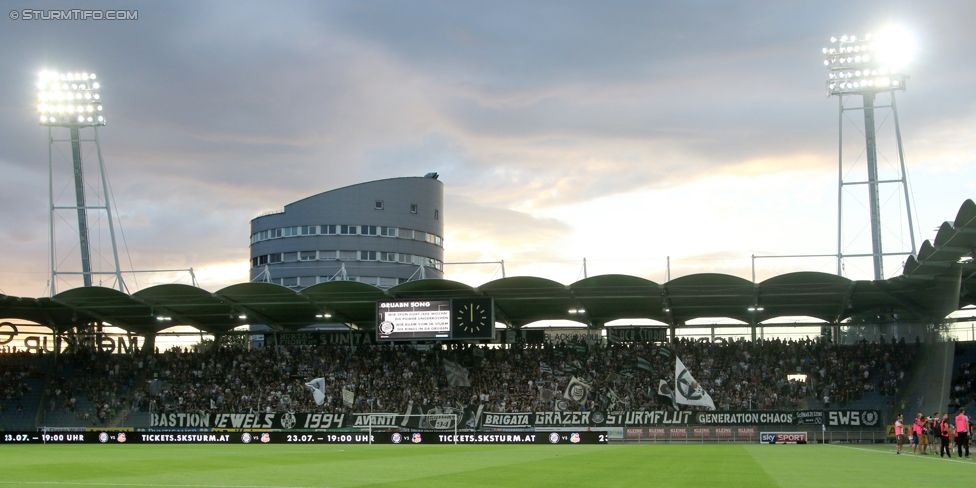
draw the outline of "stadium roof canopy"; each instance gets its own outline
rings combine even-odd
[[[421,280],[408,282],[386,290],[357,282],[339,281],[322,283],[298,291],[267,283],[239,283],[214,292],[182,284],[159,285],[130,294],[103,287],[74,288],[51,297],[27,298],[0,295],[0,319],[18,319],[36,322],[60,332],[84,323],[104,322],[136,334],[152,334],[176,325],[189,325],[210,333],[225,332],[244,324],[264,324],[278,330],[291,331],[322,323],[342,323],[362,330],[375,328],[376,301],[384,299],[437,299],[480,296],[494,298],[498,320],[516,328],[541,320],[571,320],[598,327],[616,319],[652,319],[679,327],[696,318],[727,317],[752,325],[782,316],[810,316],[835,324],[851,317],[874,314],[904,321],[939,321],[958,308],[976,304],[976,265],[973,260],[976,243],[976,204],[968,199],[961,207],[954,222],[944,222],[933,242],[923,242],[917,257],[908,258],[902,276],[880,281],[854,281],[821,272],[798,272],[778,276],[756,283],[730,275],[707,273],[683,276],[662,284],[638,277],[623,275],[594,276],[568,285],[537,277],[508,277],[474,287],[448,280]]]

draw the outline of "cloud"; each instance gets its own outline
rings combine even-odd
[[[690,208],[670,215],[693,215],[703,227],[726,229],[730,235],[709,245],[735,252],[782,249],[783,238],[767,232],[747,232],[725,223],[746,218],[765,222],[783,218],[784,207],[817,230],[833,218],[833,196],[813,198],[807,192],[834,193],[838,106],[825,97],[820,50],[830,35],[875,28],[859,18],[911,22],[922,45],[909,89],[898,98],[911,174],[917,176],[920,228],[930,227],[972,193],[967,166],[976,74],[968,49],[976,40],[967,23],[976,13],[972,2],[833,2],[805,5],[757,2],[661,4],[644,2],[585,3],[303,2],[277,6],[243,2],[173,2],[140,4],[138,22],[5,22],[0,35],[0,83],[9,95],[0,101],[0,227],[0,285],[6,290],[43,288],[36,281],[6,277],[26,267],[33,273],[46,267],[46,130],[34,125],[33,78],[42,67],[97,69],[103,84],[109,123],[99,135],[132,261],[138,267],[192,266],[230,269],[247,259],[248,221],[256,215],[318,192],[373,179],[439,172],[448,192],[448,252],[467,259],[505,259],[513,271],[519,262],[568,261],[559,279],[571,282],[584,254],[597,259],[587,234],[612,219],[594,210],[608,200],[661,202],[664,195]],[[698,244],[676,235],[652,252],[658,258]],[[724,188],[713,180],[736,177],[736,187]],[[697,201],[722,202],[722,212]],[[762,186],[786,181],[784,189]],[[676,197],[676,189],[697,194]],[[26,2],[9,8],[36,8]]]
[[[560,258],[558,249],[562,241],[571,235],[573,229],[565,223],[553,218],[539,218],[523,212],[477,204],[449,190],[445,202],[445,215],[446,239],[445,250],[448,261],[483,261],[504,259],[518,261],[542,261]]]

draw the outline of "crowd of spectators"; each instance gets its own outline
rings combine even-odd
[[[32,355],[26,352],[20,352],[0,355],[0,400],[9,403],[18,401],[25,395],[31,392],[32,388],[27,380],[42,378],[42,374],[36,362],[31,361]]]
[[[953,380],[950,389],[950,398],[949,405],[950,413],[954,412],[959,408],[967,405],[976,399],[976,372],[975,364],[967,362],[960,365],[958,373]]]
[[[198,351],[176,348],[160,353],[115,354],[84,352],[62,355],[47,391],[48,408],[74,412],[81,418],[103,423],[129,411],[176,412],[404,412],[413,404],[456,408],[482,404],[487,411],[504,412],[558,410],[654,410],[672,407],[656,393],[660,379],[674,385],[675,356],[681,360],[721,410],[788,410],[806,408],[805,400],[816,397],[829,407],[841,407],[873,390],[882,395],[897,395],[916,352],[915,344],[885,343],[838,345],[818,340],[784,341],[777,340],[718,343],[683,340],[668,346],[635,343],[598,346],[577,342],[523,345],[507,349],[466,345],[448,345],[422,350],[409,346],[288,346],[248,349],[232,348]],[[578,403],[563,399],[563,392],[573,376],[591,386],[586,399]],[[451,386],[445,360],[466,368],[469,386]],[[305,383],[319,377],[325,378],[325,402],[317,406]],[[17,377],[29,372],[4,371],[0,392],[18,391]],[[81,395],[92,401],[91,411],[76,412],[77,397]]]
[[[90,420],[93,425],[110,423],[119,412],[127,412],[132,405],[132,395],[135,391],[134,384],[140,378],[142,355],[111,354],[92,350],[83,350],[75,353],[61,355],[56,367],[56,372],[48,383],[46,391],[47,408],[51,413],[59,409],[66,413],[72,413],[80,420]],[[89,407],[83,410],[79,409],[78,397],[84,397],[90,401]]]
[[[22,401],[24,397],[32,392],[33,388],[28,380],[39,379],[43,377],[37,361],[33,361],[31,354],[24,352],[11,352],[0,355],[0,415],[9,411],[24,411],[25,406]]]

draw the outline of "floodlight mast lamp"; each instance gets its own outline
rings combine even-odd
[[[51,282],[49,289],[52,296],[57,293],[57,275],[80,273],[58,272],[58,260],[56,256],[55,222],[57,210],[76,210],[77,215],[83,286],[92,286],[92,274],[115,274],[119,291],[124,291],[115,237],[106,176],[98,136],[98,126],[105,126],[106,120],[104,115],[99,81],[94,73],[81,72],[59,73],[51,71],[42,71],[37,84],[38,93],[37,108],[40,125],[48,127],[49,153],[49,191]],[[106,212],[114,261],[115,271],[107,273],[92,271],[88,221],[88,210],[102,210]],[[72,207],[56,206],[53,193],[53,147],[56,142],[69,142],[71,146],[76,199],[76,205]],[[86,203],[82,147],[82,142],[94,142],[97,151],[104,205],[92,207]],[[69,129],[69,140],[55,139],[53,134],[56,127]],[[92,128],[94,135],[93,139],[83,140],[80,135],[81,129]]]
[[[839,96],[839,163],[837,275],[843,275],[842,261],[844,257],[842,237],[843,187],[850,184],[868,184],[874,280],[884,279],[883,260],[884,255],[897,255],[906,253],[884,253],[882,248],[881,231],[881,215],[877,158],[877,146],[875,116],[875,98],[878,93],[889,93],[894,121],[901,175],[900,180],[893,180],[902,184],[904,190],[912,254],[916,254],[914,233],[900,131],[894,93],[898,90],[905,91],[908,77],[893,60],[893,55],[878,41],[869,34],[862,39],[853,36],[831,37],[831,47],[823,48],[824,62],[829,71],[826,84],[827,96]],[[867,182],[849,183],[844,182],[843,151],[843,114],[845,110],[863,110],[864,118],[865,149],[868,177]],[[844,108],[844,98],[853,95],[861,95],[863,103],[861,108]]]

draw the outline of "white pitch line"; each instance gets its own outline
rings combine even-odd
[[[826,444],[830,446],[864,451],[885,454],[892,454],[892,451],[884,451],[876,449],[870,449],[834,444]],[[972,465],[976,465],[973,461],[964,461],[960,459],[949,459],[938,456],[933,456],[929,459],[936,459],[944,461]],[[907,457],[908,457],[921,459],[921,455],[912,455],[902,454]]]
[[[0,481],[0,485],[8,484],[19,485],[38,485],[91,486],[143,487],[159,487],[182,488],[329,488],[320,486],[314,487],[308,486],[286,485],[213,485],[191,484],[160,484],[138,483],[113,483],[91,482],[74,482],[52,481]]]

